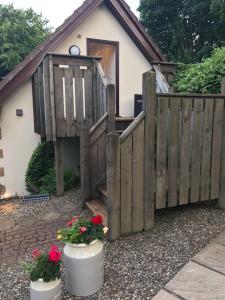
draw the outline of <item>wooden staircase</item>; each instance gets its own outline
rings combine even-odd
[[[86,202],[86,205],[93,214],[94,215],[101,215],[103,219],[103,224],[104,226],[108,226],[108,201],[107,186],[106,182],[97,187],[97,193],[98,197],[97,199]],[[115,131],[112,131],[120,135],[122,135],[125,130],[129,127],[134,120],[136,118],[128,117],[130,118],[120,117],[116,117],[115,120]]]

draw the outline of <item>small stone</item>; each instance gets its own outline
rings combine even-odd
[[[49,222],[54,221],[60,218],[60,214],[59,213],[51,212],[49,213],[48,213],[42,217],[43,220]]]

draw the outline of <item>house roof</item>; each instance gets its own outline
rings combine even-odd
[[[32,76],[44,57],[48,52],[53,52],[58,46],[100,5],[104,3],[133,40],[137,46],[149,62],[156,61],[166,61],[164,56],[148,34],[145,29],[132,12],[124,0],[86,0],[70,17],[66,19],[64,23],[56,29],[54,33],[51,34],[38,46],[0,82],[0,103],[20,84]]]

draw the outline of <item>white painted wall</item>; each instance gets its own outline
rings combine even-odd
[[[69,47],[74,44],[78,45],[80,47],[82,56],[87,54],[86,43],[86,38],[91,38],[118,41],[120,44],[120,55],[119,59],[120,67],[120,116],[133,116],[134,110],[134,94],[141,93],[142,91],[142,73],[143,73],[151,69],[151,65],[149,63],[116,19],[104,5],[103,5],[98,8],[87,18],[85,22],[80,25],[55,51],[57,53],[63,53],[68,54]]]
[[[6,192],[12,195],[18,194],[19,195],[23,195],[26,193],[25,188],[25,174],[27,166],[33,151],[40,141],[40,136],[34,132],[32,94],[32,88],[31,81],[28,80],[15,90],[3,103],[0,114],[0,124],[2,131],[2,138],[0,141],[0,148],[3,149],[3,157],[0,161],[0,166],[4,167],[5,175],[4,177],[0,177],[0,183],[6,186]],[[23,116],[21,117],[16,116],[16,109],[23,109]]]

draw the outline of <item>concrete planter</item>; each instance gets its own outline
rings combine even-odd
[[[59,279],[49,282],[43,282],[42,278],[37,281],[33,282],[30,283],[30,299],[33,300],[61,300],[61,280]]]
[[[95,240],[88,245],[84,244],[67,244],[64,248],[65,277],[65,286],[69,293],[76,296],[88,296],[93,294],[97,292],[102,286],[104,282],[104,261],[103,244],[100,240]]]

